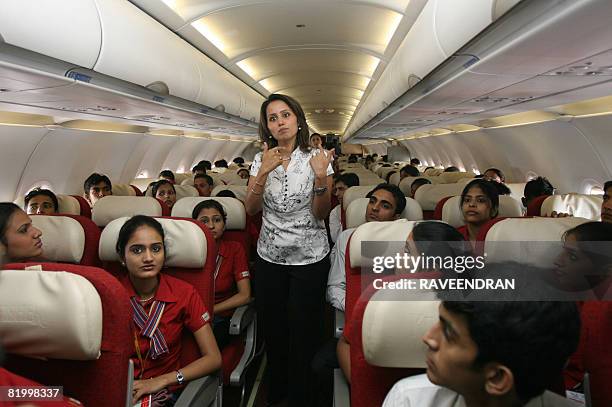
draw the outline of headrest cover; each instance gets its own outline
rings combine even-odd
[[[544,200],[541,207],[541,216],[549,216],[553,211],[569,213],[574,216],[581,217],[595,221],[599,221],[601,217],[601,213],[602,197],[593,195],[573,194],[567,194],[563,195],[553,195]]]
[[[361,267],[364,262],[361,255],[361,241],[393,241],[391,242],[405,241],[412,230],[415,222],[404,219],[399,219],[392,222],[368,222],[358,227],[351,236],[350,243],[350,264],[352,268]]]
[[[198,197],[199,195],[198,191],[194,186],[190,185],[174,185],[175,188],[177,201],[182,199],[186,197]]]
[[[529,242],[556,242],[560,244],[563,234],[568,230],[588,221],[584,218],[571,217],[561,218],[549,218],[538,217],[534,218],[515,218],[505,219],[493,225],[486,235],[485,242],[485,251],[490,261],[515,261],[519,259],[527,260],[531,265],[544,266],[552,265],[554,258],[546,251],[549,245],[534,245]],[[526,242],[523,244],[500,244],[495,242]]]
[[[368,363],[375,366],[399,368],[426,368],[425,346],[422,342],[422,338],[438,319],[438,301],[410,301],[384,300],[386,293],[385,289],[374,293],[367,305],[363,316],[362,333],[363,350],[365,358]]]
[[[134,189],[128,184],[113,184],[112,189],[113,195],[118,196],[136,196],[136,193]]]
[[[521,202],[521,199],[524,195],[524,190],[526,183],[507,183],[509,184],[505,184],[511,191],[511,192],[510,196]]]
[[[97,201],[92,209],[92,220],[99,226],[105,226],[113,220],[123,217],[130,217],[135,215],[162,216],[162,209],[161,205],[155,198],[149,197],[115,196],[106,196]]]
[[[75,197],[68,195],[57,195],[58,203],[58,213],[62,214],[77,215],[81,215],[81,209],[80,205],[78,201]]]
[[[130,183],[130,184],[135,186],[144,193],[150,184],[151,183],[158,180],[157,178],[134,178]]]
[[[422,178],[429,180],[433,184],[437,184],[441,183],[440,177],[434,176],[422,176],[414,177],[408,176],[410,177],[404,177],[399,183],[399,187],[406,196],[410,195],[412,183],[417,179]]]
[[[164,229],[165,237],[165,241],[166,257],[165,266],[169,267],[188,268],[203,268],[206,260],[207,252],[207,242],[205,234],[197,224],[188,220],[160,218],[158,220]],[[99,254],[102,261],[112,261],[116,262],[120,261],[119,255],[116,251],[116,245],[121,227],[130,218],[124,217],[110,222],[103,231],[100,240]]]
[[[94,360],[99,358],[102,334],[102,306],[100,298],[96,290],[88,280],[81,276],[66,272],[49,272],[37,270],[0,270],[0,335],[3,345],[8,352],[25,356],[77,360]]]
[[[461,172],[442,172],[439,176],[441,183],[455,183],[460,180],[466,178],[473,178],[474,174],[473,173]]]
[[[200,202],[212,199],[221,203],[227,215],[226,230],[244,230],[246,227],[246,214],[244,206],[240,200],[229,197],[187,197],[177,201],[172,210],[172,217],[182,217],[191,218],[193,210]]]
[[[399,185],[400,181],[400,178],[399,169],[396,173],[392,174],[390,178],[389,179],[389,183],[395,185]]]
[[[465,224],[462,212],[460,206],[461,196],[454,196],[447,200],[444,204],[442,211],[442,220],[454,227],[458,227]],[[499,197],[499,217],[518,217],[522,216],[522,207],[519,201],[510,196],[503,195]]]
[[[343,196],[343,208],[346,210],[351,203],[355,200],[366,197],[367,194],[374,189],[374,186],[367,185],[365,186],[357,186],[349,187],[345,192]]]
[[[449,196],[461,195],[464,185],[456,184],[428,184],[420,187],[415,194],[415,198],[423,210],[434,210],[438,202],[442,199]]]
[[[61,216],[53,216],[37,215],[31,217],[33,226],[34,226],[42,231],[43,251],[43,259],[50,262],[58,262],[79,263],[83,256],[85,248],[85,232],[81,224],[73,218]]]
[[[194,184],[194,178],[192,177],[187,177],[189,178],[185,178],[182,182],[181,180],[180,185],[186,186],[185,185],[189,186],[193,186]]]
[[[352,202],[346,210],[346,228],[354,228],[366,223],[366,218],[365,216],[367,207],[369,200],[368,198],[358,198]],[[406,197],[406,206],[400,217],[401,218],[414,221],[423,219],[422,211],[419,204],[413,199]]]
[[[246,200],[247,190],[247,186],[235,185],[220,185],[215,187],[211,193],[212,196],[216,196],[220,191],[225,190],[229,190],[233,192],[236,196],[236,198],[243,202]]]

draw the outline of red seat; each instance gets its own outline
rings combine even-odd
[[[5,367],[10,371],[49,386],[60,385],[64,387],[64,393],[73,396],[87,406],[114,407],[125,405],[127,395],[128,375],[128,367],[133,341],[130,330],[131,310],[128,297],[120,283],[112,276],[102,269],[78,265],[52,263],[5,264],[3,270],[22,270],[30,266],[40,264],[43,271],[54,272],[66,272],[82,276],[91,283],[99,295],[102,307],[102,333],[99,358],[91,360],[36,359],[8,354]]]
[[[161,201],[151,197],[123,196],[112,196],[106,196],[97,201],[92,210],[92,219],[98,226],[102,228],[115,219],[137,215],[158,216],[169,216],[170,211],[166,204]]]
[[[76,195],[57,195],[59,207],[58,208],[58,213],[62,214],[84,216],[91,219],[91,208],[89,202],[84,198],[80,196]]]
[[[541,207],[544,201],[550,195],[545,195],[534,198],[529,204],[528,203],[526,215],[529,216],[540,216],[541,211]]]
[[[435,209],[433,213],[433,219],[436,220],[442,220],[442,215],[444,204],[453,196],[449,196],[440,200],[436,205]]]

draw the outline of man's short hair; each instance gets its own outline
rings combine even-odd
[[[215,167],[220,168],[228,168],[228,164],[226,160],[224,159],[220,159],[222,160],[218,160],[214,162]]]
[[[403,192],[399,188],[398,186],[391,184],[385,183],[381,183],[372,189],[365,197],[370,198],[376,191],[380,190],[384,190],[390,192],[394,197],[396,206],[395,210],[395,214],[401,214],[404,210],[406,206],[406,199]]]
[[[202,160],[198,162],[198,165],[203,165],[207,171],[212,169],[212,165],[210,161],[206,160]]]
[[[203,172],[205,175],[207,171],[207,167],[202,163],[199,163],[192,168],[192,173],[194,173],[197,171],[203,171]]]
[[[400,173],[404,172],[405,173],[412,177],[416,177],[420,176],[420,173],[418,169],[412,165],[405,165],[400,171]]]
[[[450,166],[445,169],[444,168],[444,172],[460,172],[459,168],[458,168],[455,166]]]
[[[51,191],[47,189],[39,188],[35,188],[26,194],[24,201],[24,207],[27,212],[29,201],[33,198],[41,195],[49,197],[52,200],[54,207],[56,214],[59,210],[59,203],[56,195]]]
[[[174,173],[170,170],[164,170],[159,173],[159,177],[162,178],[169,178],[175,181],[175,177]]]
[[[527,182],[524,188],[524,196],[526,200],[530,200],[535,198],[539,196],[548,195],[546,196],[553,195],[554,191],[554,188],[547,178],[540,176]]]
[[[359,186],[359,178],[356,174],[352,173],[343,173],[338,176],[334,182],[334,184],[340,182],[344,183],[347,187]]]
[[[413,165],[420,165],[421,163],[419,159],[417,158],[413,158],[410,160],[410,164]]]
[[[90,189],[101,182],[105,182],[109,187],[112,191],[112,184],[109,178],[105,175],[104,175],[97,173],[93,173],[85,180],[84,185],[84,193],[89,196]]]
[[[214,185],[214,181],[212,177],[208,175],[204,174],[198,174],[194,176],[194,181],[197,179],[201,178],[205,179],[208,184],[212,187]]]
[[[476,367],[481,367],[490,362],[497,362],[509,368],[514,376],[514,386],[518,397],[524,403],[541,394],[562,371],[566,362],[577,346],[580,333],[580,318],[575,302],[474,301],[470,302],[454,301],[443,301],[443,307],[451,313],[463,316],[466,320],[470,336],[477,346],[478,351],[475,361]]]
[[[348,163],[357,163],[358,159],[356,155],[351,154],[348,158]]]
[[[244,164],[245,161],[244,158],[241,157],[237,157],[233,159],[233,162],[237,164]]]
[[[610,188],[612,187],[612,180],[611,180],[609,181],[608,181],[604,183],[604,188],[603,186],[604,193]]]
[[[410,188],[412,188],[416,186],[420,186],[424,185],[431,184],[431,181],[425,178],[418,178],[414,180],[411,185]]]

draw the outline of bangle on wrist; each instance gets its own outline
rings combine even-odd
[[[265,187],[265,184],[260,183],[257,181],[255,181],[255,185],[262,186],[260,187]]]
[[[254,195],[261,195],[264,193],[262,192],[256,192],[254,188],[252,186],[251,191]]]
[[[314,191],[315,195],[320,196],[324,194],[328,189],[327,186],[324,186],[320,187],[314,187]]]

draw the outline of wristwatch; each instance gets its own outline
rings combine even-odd
[[[184,376],[180,370],[177,370],[176,374],[176,378],[179,385],[183,384],[184,380]]]
[[[327,186],[324,186],[320,187],[314,187],[314,192],[316,195],[320,195],[324,194],[327,190]]]

